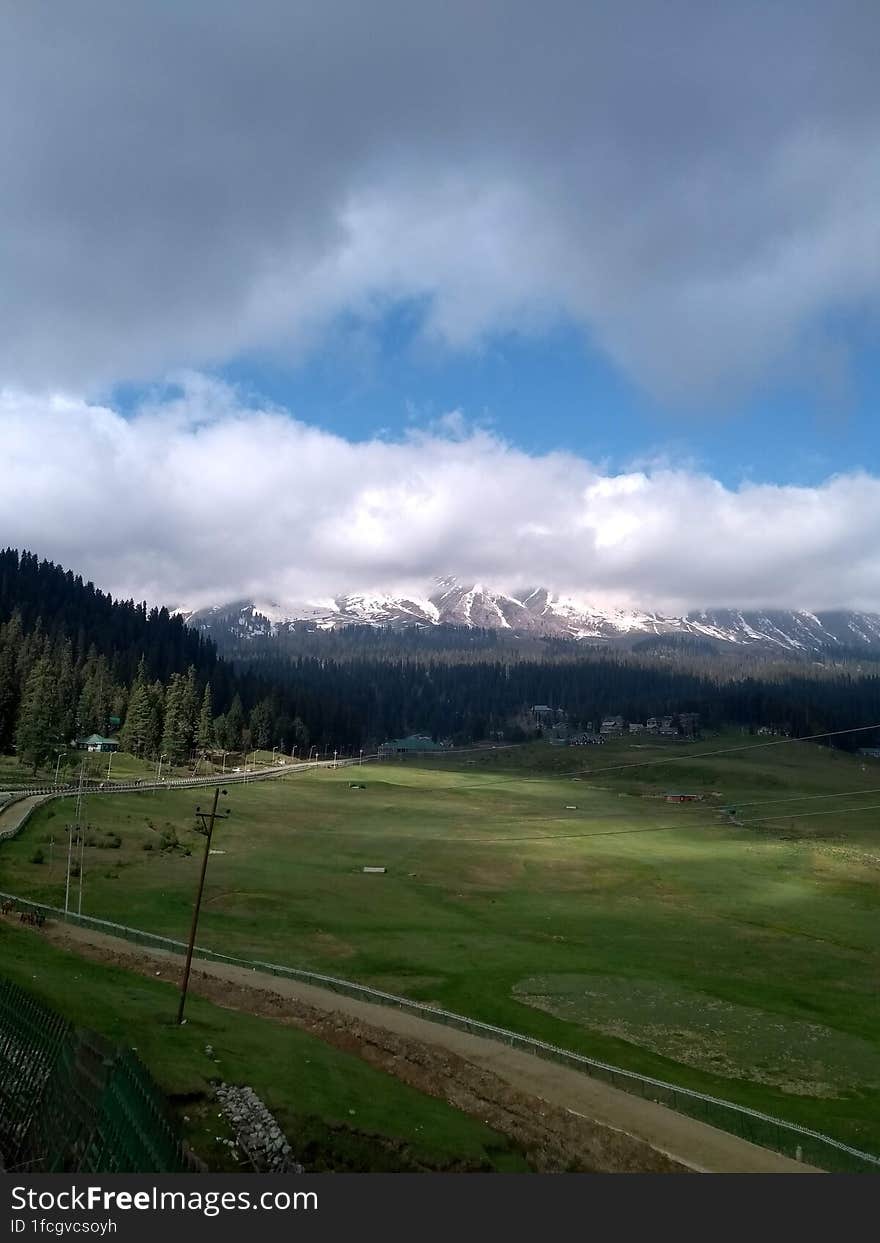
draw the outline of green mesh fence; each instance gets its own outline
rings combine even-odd
[[[199,1166],[183,1145],[176,1128],[167,1115],[164,1097],[132,1051],[116,1047],[93,1032],[78,1030],[48,1006],[8,980],[0,979],[0,1149],[8,1171],[111,1173],[161,1173],[194,1172]]]

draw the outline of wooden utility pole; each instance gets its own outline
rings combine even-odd
[[[220,794],[226,795],[228,791],[215,787],[211,812],[203,812],[197,805],[196,814],[200,819],[206,835],[205,847],[194,908],[181,991],[177,1020],[178,1026],[184,1022],[184,1011],[199,916],[214,825],[218,817],[217,808]],[[230,812],[228,810],[218,818],[228,818]]]

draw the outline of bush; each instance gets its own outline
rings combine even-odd
[[[45,857],[41,848],[37,848],[32,855],[30,859],[31,863],[40,865],[45,862]]]
[[[151,851],[155,848],[151,841],[147,841],[142,844],[142,850],[147,851]]]

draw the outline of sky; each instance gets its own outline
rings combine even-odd
[[[691,0],[411,2],[178,0],[175,5],[87,0],[63,8],[37,0],[7,9],[0,55],[0,467],[0,541],[58,560],[117,594],[193,608],[243,597],[300,602],[355,590],[412,590],[446,573],[504,588],[536,583],[583,600],[681,611],[704,606],[880,609],[880,350],[880,84],[875,65],[880,9],[868,0],[710,6]]]

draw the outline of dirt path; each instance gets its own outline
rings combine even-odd
[[[219,1005],[298,1025],[430,1094],[444,1098],[523,1144],[535,1168],[673,1172],[816,1172],[811,1168],[654,1103],[625,1093],[587,1075],[520,1050],[388,1007],[350,998],[302,982],[228,964],[196,960],[190,988]],[[102,961],[176,981],[181,977],[180,956],[145,948],[87,929],[54,923],[43,931],[52,941]]]

